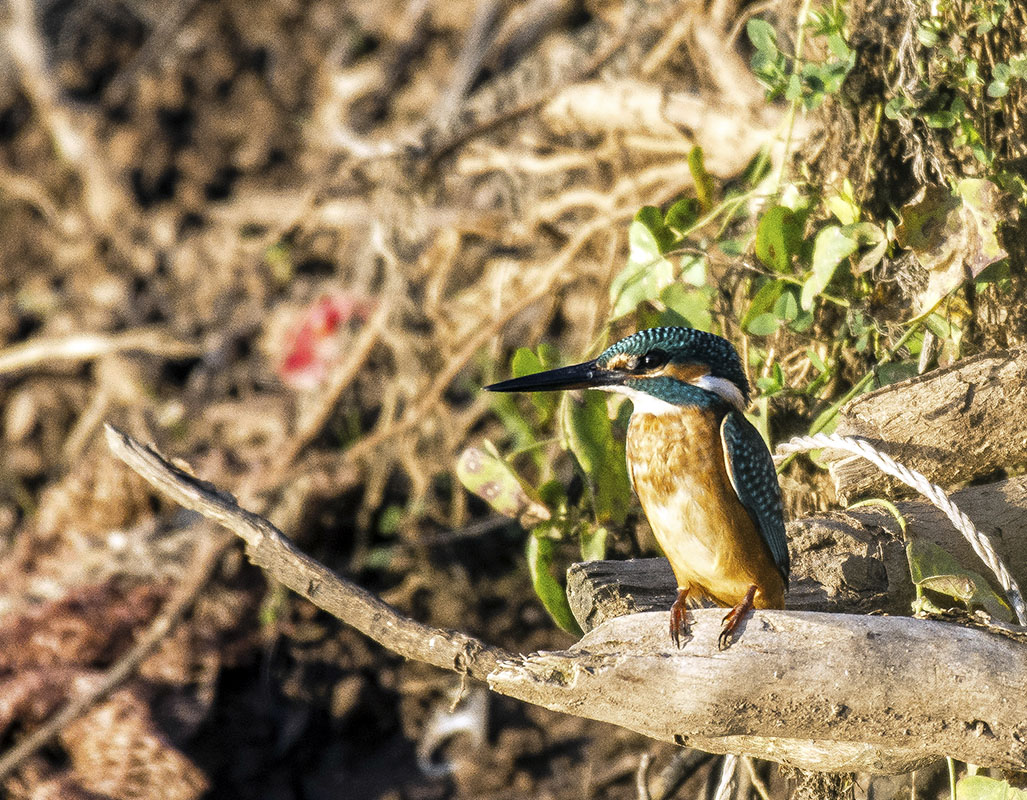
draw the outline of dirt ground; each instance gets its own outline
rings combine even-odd
[[[549,339],[570,355],[585,352],[603,323],[610,277],[625,260],[627,223],[641,205],[666,203],[692,184],[684,156],[699,143],[717,181],[737,175],[779,121],[745,66],[736,3],[530,0],[514,2],[168,0],[11,0],[3,10],[0,95],[0,618],[0,755],[20,743],[69,698],[91,691],[196,574],[195,543],[214,538],[214,529],[160,500],[106,452],[101,425],[108,421],[188,462],[196,473],[271,519],[307,552],[416,618],[523,652],[568,646],[530,590],[521,528],[493,516],[453,480],[451,466],[464,445],[505,434],[477,387],[506,374],[513,347]],[[653,779],[682,752],[621,730],[470,691],[452,712],[458,677],[399,659],[263,578],[233,546],[195,590],[195,607],[132,677],[2,777],[10,798],[523,798],[637,798],[639,769]],[[705,758],[687,766],[677,797],[710,797],[721,762]],[[771,765],[756,766],[772,797],[785,796],[787,780]],[[670,91],[680,93],[676,126],[657,111]],[[639,553],[633,536],[614,542],[615,555]],[[722,304],[729,308],[735,276],[725,271]],[[747,773],[736,797],[752,794]]]

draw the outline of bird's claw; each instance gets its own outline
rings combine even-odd
[[[728,648],[732,641],[733,634],[740,624],[745,615],[754,608],[754,600],[757,587],[751,586],[742,601],[728,612],[722,620],[722,629],[718,638],[718,650],[722,651]]]
[[[687,618],[687,609],[685,603],[689,590],[679,589],[678,595],[671,608],[670,621],[670,636],[675,646],[680,649],[682,636],[686,637],[690,637],[690,629]]]

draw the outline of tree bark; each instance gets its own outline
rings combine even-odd
[[[560,711],[610,722],[651,737],[710,751],[752,755],[811,770],[898,773],[913,770],[947,755],[970,762],[1023,770],[1027,761],[1027,645],[999,636],[942,622],[908,618],[760,611],[747,620],[737,641],[726,651],[716,649],[724,609],[690,611],[694,637],[679,650],[670,645],[667,613],[636,614],[606,621],[565,653],[540,653],[500,664],[488,679],[494,691]]]
[[[1027,464],[1027,425],[1022,411],[1027,405],[1027,346],[983,355],[856,397],[842,410],[836,433],[863,437],[899,462],[926,475],[933,482],[947,488],[984,476],[991,476],[1007,468]],[[886,475],[862,458],[828,452],[829,467],[839,498],[845,503],[860,496],[906,496],[913,490]]]

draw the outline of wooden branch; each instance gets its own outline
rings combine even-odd
[[[179,340],[158,328],[141,328],[110,334],[84,333],[52,338],[37,338],[0,350],[0,375],[18,372],[51,364],[74,364],[128,351],[144,352],[168,359],[183,359],[198,356],[202,351],[198,345]]]
[[[760,611],[747,621],[741,637],[724,653],[716,650],[723,609],[704,609],[691,613],[694,637],[679,651],[669,644],[666,612],[639,614],[609,620],[564,653],[541,653],[500,665],[488,680],[492,690],[559,711],[611,722],[651,737],[714,752],[742,753],[813,770],[901,773],[949,755],[978,764],[1023,769],[1027,764],[1027,646],[1003,637],[946,623],[906,618]]]
[[[949,624],[901,618],[771,611],[759,612],[745,622],[741,638],[724,653],[716,649],[722,609],[704,609],[691,613],[694,635],[681,650],[669,646],[666,611],[610,619],[593,630],[568,652],[514,656],[468,636],[423,625],[407,618],[303,554],[266,520],[237,506],[235,500],[173,466],[152,450],[108,426],[107,439],[113,451],[161,492],[225,526],[245,540],[249,557],[271,576],[399,654],[483,679],[497,692],[568,713],[609,722],[650,736],[713,751],[753,755],[813,770],[903,772],[947,755],[982,765],[1027,769],[1027,681],[1027,646],[1011,639]]]
[[[157,452],[110,425],[105,425],[107,441],[113,453],[162,493],[184,506],[226,527],[245,541],[248,558],[275,579],[321,608],[402,656],[483,679],[492,671],[500,658],[509,658],[512,654],[486,645],[474,637],[421,624],[404,616],[370,593],[342,578],[299,550],[267,520],[238,506],[232,496],[174,466]]]
[[[877,448],[944,487],[951,486],[1013,466],[1027,464],[1027,425],[1021,412],[1027,403],[1027,346],[981,355],[909,380],[893,384],[854,399],[842,410],[836,433],[865,437]],[[885,475],[863,458],[839,454],[829,467],[839,496],[844,503],[860,496],[907,495],[913,490]]]
[[[882,509],[868,508],[850,512],[836,512],[812,516],[787,524],[793,567],[786,607],[798,611],[908,614],[914,595],[903,540],[891,515]],[[675,581],[665,558],[627,561],[599,561],[573,565],[568,572],[567,590],[571,608],[583,630],[589,631],[611,618],[642,611],[666,610],[675,599]],[[1027,585],[1027,476],[954,492],[952,498],[992,540],[1017,580]],[[897,504],[907,521],[909,535],[938,543],[968,569],[985,572],[969,544],[936,507],[925,501],[910,501]]]

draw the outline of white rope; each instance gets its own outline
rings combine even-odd
[[[727,754],[724,758],[721,773],[719,780],[718,787],[714,796],[714,800],[726,800],[730,792],[739,758],[736,754]]]
[[[787,455],[826,448],[846,451],[865,458],[884,472],[893,476],[916,490],[942,511],[967,540],[980,558],[991,570],[1005,591],[1021,625],[1027,626],[1027,607],[1016,581],[994,549],[988,537],[976,528],[972,521],[953,503],[939,486],[930,482],[923,474],[898,463],[888,455],[876,449],[862,438],[820,433],[813,436],[800,436],[778,445],[776,449],[775,460],[781,460]]]

